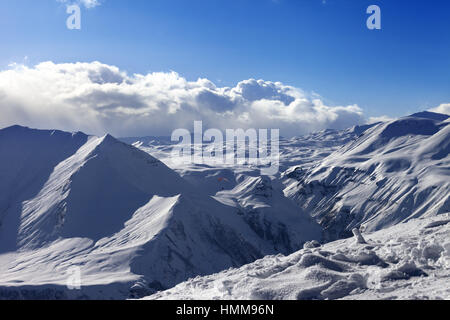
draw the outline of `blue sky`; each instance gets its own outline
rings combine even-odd
[[[53,0],[10,0],[0,2],[0,36],[2,43],[0,54],[0,65],[3,70],[12,62],[24,62],[30,66],[43,61],[63,62],[96,61],[117,66],[131,74],[174,70],[190,81],[204,76],[219,86],[233,86],[241,80],[253,78],[277,81],[311,92],[316,92],[330,105],[344,105],[357,104],[369,116],[387,115],[395,117],[450,102],[450,2],[442,0],[426,1],[391,0],[387,1],[343,0],[122,0],[101,0],[101,5],[90,9],[82,8],[82,29],[78,31],[66,29],[66,5]],[[382,13],[382,30],[367,30],[366,25],[366,8],[373,3],[379,5]]]

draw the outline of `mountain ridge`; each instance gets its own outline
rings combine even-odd
[[[34,292],[38,292],[47,286],[55,286],[65,294],[87,295],[91,298],[98,298],[101,290],[116,298],[123,298],[136,294],[141,295],[172,286],[193,276],[207,274],[248,263],[278,250],[277,238],[267,238],[254,231],[245,219],[238,215],[238,209],[224,204],[201,192],[160,161],[143,151],[119,141],[110,135],[99,137],[68,133],[14,127],[5,131],[0,130],[1,174],[6,174],[24,154],[43,154],[43,157],[28,157],[24,166],[31,165],[33,170],[26,171],[25,180],[33,180],[37,176],[40,182],[32,192],[14,198],[4,197],[0,203],[6,209],[1,217],[0,237],[8,239],[0,252],[0,261],[3,266],[0,291],[10,294],[28,286],[35,286]],[[292,237],[293,248],[285,248],[286,252],[296,249],[312,237],[320,240],[321,234],[308,231],[315,223],[308,220],[296,225],[283,223],[284,216],[271,212],[273,225],[284,224],[287,229],[278,231],[282,237]],[[64,289],[65,273],[72,266],[80,267],[84,289],[80,292],[68,292]],[[8,189],[10,181],[0,180],[0,188]],[[16,148],[16,153],[7,153],[12,147]],[[62,135],[62,142],[53,139]],[[16,131],[22,132],[20,136],[13,136]],[[17,177],[17,173],[11,173],[11,179]],[[15,228],[18,232],[6,232]],[[20,165],[17,172],[23,172]]]

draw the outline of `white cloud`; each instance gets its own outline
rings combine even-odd
[[[447,104],[442,104],[439,106],[435,108],[430,109],[429,111],[443,114],[450,115],[450,103],[445,103]]]
[[[341,129],[365,122],[362,111],[357,105],[343,106],[327,106],[315,94],[307,95],[300,89],[277,82],[250,79],[240,82],[234,87],[218,87],[212,82],[206,79],[189,81],[174,72],[129,75],[116,67],[95,62],[91,63],[56,64],[52,62],[45,62],[32,67],[16,65],[9,69],[0,72],[0,127],[18,124],[41,128],[52,128],[66,130],[80,130],[88,133],[101,134],[109,132],[117,136],[156,135],[170,135],[175,128],[184,128],[191,129],[194,120],[203,120],[205,127],[222,129],[231,128],[281,128],[281,135],[288,136],[298,135],[327,128]]]
[[[100,5],[99,1],[97,0],[81,0],[81,1],[84,5],[85,7],[90,8]]]
[[[100,1],[98,0],[58,0],[56,1],[69,4],[73,4],[84,5],[84,7],[89,8],[87,9],[93,8],[100,5]]]

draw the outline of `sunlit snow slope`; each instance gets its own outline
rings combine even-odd
[[[351,230],[362,225],[366,230],[378,230],[416,217],[437,215],[450,211],[450,130],[449,121],[440,121],[447,116],[437,117],[432,113],[422,113],[408,117],[385,123],[378,124],[365,131],[362,135],[306,170],[299,166],[290,170],[298,172],[286,181],[285,195],[296,201],[300,208],[308,212],[324,227],[328,240],[351,236]]]
[[[161,162],[143,151],[119,141],[109,135],[97,137],[54,131],[43,131],[14,126],[0,131],[0,298],[104,298],[124,298],[148,294],[174,285],[192,276],[209,274],[248,263],[269,254],[280,252],[290,253],[301,247],[306,240],[321,239],[321,228],[293,205],[297,216],[279,214],[274,210],[265,211],[261,219],[248,220],[235,205],[220,201],[202,193]],[[74,267],[80,267],[82,290],[66,290],[67,271]],[[279,192],[276,199],[285,197]],[[266,206],[274,205],[269,201]]]
[[[372,233],[364,234],[366,243],[359,243],[353,238],[328,243],[322,246],[315,244],[306,244],[306,248],[286,257],[281,255],[269,256],[241,268],[228,270],[210,276],[193,278],[171,289],[151,296],[145,299],[221,299],[225,300],[244,299],[272,300],[321,299],[450,299],[450,214],[437,217],[417,219]]]
[[[183,163],[171,160],[172,141],[166,138],[126,138],[121,142],[110,136],[96,137],[78,133],[32,129],[16,126],[0,130],[0,299],[119,299],[148,296],[162,290],[151,298],[245,298],[282,299],[383,298],[448,297],[448,226],[445,214],[450,211],[450,195],[449,121],[447,116],[425,112],[401,119],[339,131],[325,130],[302,137],[280,140],[280,172],[272,176],[261,176],[258,166],[232,166],[224,164]],[[353,238],[322,245],[327,241],[351,237],[354,227],[362,229],[368,244],[352,244]],[[69,290],[66,285],[74,266],[80,269],[81,290]],[[164,291],[190,278],[214,274],[230,268],[236,268],[220,274],[183,283],[173,290]],[[410,289],[416,283],[424,288],[421,292]],[[252,264],[255,260],[279,253]]]

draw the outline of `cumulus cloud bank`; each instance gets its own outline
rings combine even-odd
[[[439,106],[435,108],[428,110],[430,111],[443,114],[450,115],[450,103],[446,103],[448,104],[442,104]]]
[[[189,81],[174,72],[129,75],[116,67],[97,62],[85,63],[56,64],[52,62],[44,62],[32,67],[17,65],[0,72],[0,127],[19,124],[40,128],[50,128],[99,134],[110,133],[117,136],[170,135],[173,130],[179,128],[191,129],[195,120],[202,120],[205,128],[217,128],[223,130],[229,128],[279,128],[283,136],[293,136],[327,128],[341,129],[365,122],[362,111],[357,105],[343,106],[328,106],[320,99],[313,95],[306,94],[300,89],[277,82],[250,79],[240,82],[234,87],[218,87],[208,79]]]

